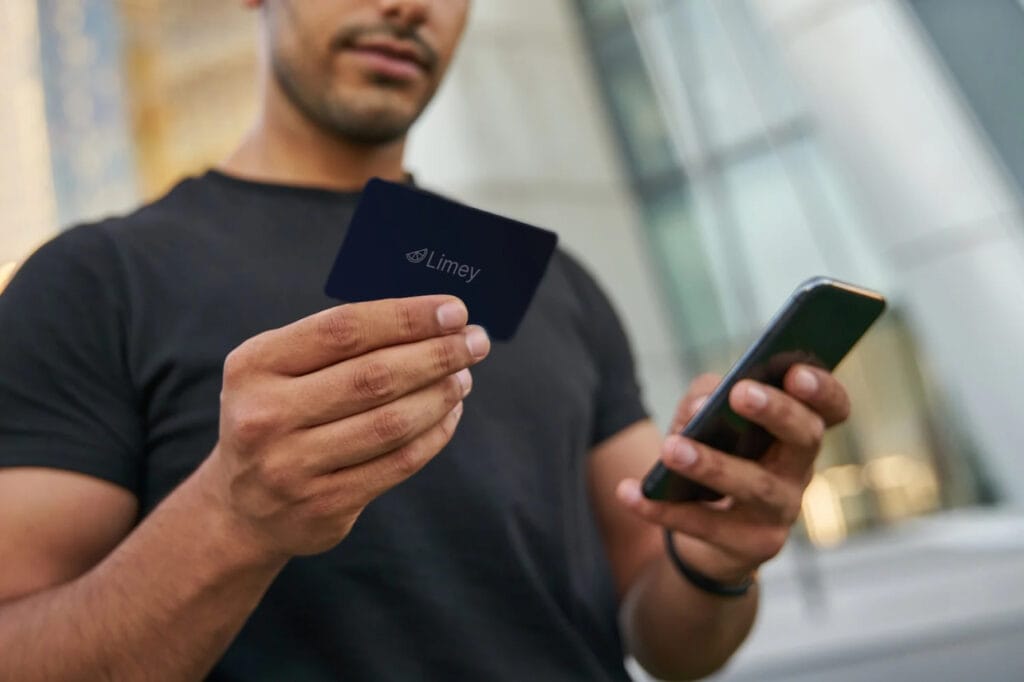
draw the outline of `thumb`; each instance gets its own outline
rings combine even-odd
[[[708,397],[721,382],[721,376],[713,373],[705,373],[693,380],[686,394],[678,405],[668,433],[676,433],[685,427],[701,407]]]

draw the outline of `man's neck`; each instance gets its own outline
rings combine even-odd
[[[312,123],[278,93],[264,101],[263,112],[256,124],[233,153],[218,166],[219,170],[240,178],[269,183],[317,187],[346,191],[360,190],[371,177],[378,177],[401,182],[407,178],[402,165],[405,137],[388,145],[370,146],[353,144],[331,134]]]

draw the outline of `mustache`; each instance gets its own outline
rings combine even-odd
[[[433,71],[439,60],[438,54],[414,28],[405,29],[386,23],[371,25],[356,25],[343,28],[338,31],[330,41],[330,49],[335,52],[355,46],[362,38],[381,35],[410,44],[415,48],[419,60],[429,71]]]

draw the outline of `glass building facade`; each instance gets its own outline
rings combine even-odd
[[[1024,119],[1024,84],[1020,83],[1021,66],[1024,62],[1024,7],[1020,0],[988,0],[984,2],[966,3],[955,0],[911,0],[909,4],[972,111],[996,153],[1012,176],[1020,192],[1024,195],[1024,136],[1021,132],[1021,123]]]
[[[907,323],[886,262],[871,246],[856,191],[821,140],[814,119],[754,7],[743,0],[577,0],[579,14],[628,167],[672,309],[681,354],[690,369],[724,372],[794,288],[807,277],[825,275],[869,286],[890,295],[891,310],[837,371],[849,389],[856,409],[848,424],[829,432],[816,475],[805,495],[804,528],[812,543],[833,546],[856,532],[948,508],[994,501],[984,468],[967,434],[958,428]]]

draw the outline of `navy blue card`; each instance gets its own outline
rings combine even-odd
[[[329,296],[348,302],[443,293],[458,295],[467,305],[470,322],[484,327],[492,338],[506,340],[514,335],[538,287],[558,240],[555,233],[451,201],[408,186],[372,179],[365,188],[324,289]]]

